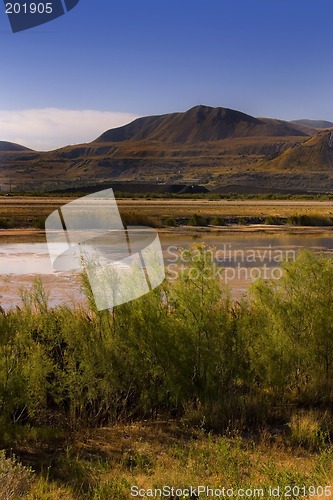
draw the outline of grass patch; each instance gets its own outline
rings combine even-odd
[[[328,216],[303,214],[301,215],[293,215],[287,218],[287,224],[298,226],[332,226],[333,224],[333,218]]]
[[[46,470],[34,474],[35,479],[26,498],[43,500],[53,498],[78,499],[126,500],[131,497],[131,487],[142,488],[146,490],[167,486],[182,489],[201,484],[216,489],[223,487],[237,489],[256,488],[264,491],[263,498],[267,498],[268,487],[283,488],[288,485],[309,486],[327,485],[331,475],[333,455],[328,448],[316,453],[306,448],[291,445],[281,434],[271,434],[267,429],[255,438],[245,438],[235,434],[229,434],[222,436],[204,432],[199,429],[190,429],[178,422],[170,421],[161,421],[154,423],[136,423],[93,430],[73,436],[70,445],[59,451]],[[206,499],[211,498],[203,493],[200,498]],[[183,497],[173,496],[178,500]]]
[[[11,457],[6,457],[4,450],[0,450],[0,498],[4,500],[23,498],[25,498],[27,493],[32,487],[33,477],[33,473],[31,469],[22,465],[13,454]]]
[[[129,226],[147,226],[155,228],[160,227],[161,227],[161,221],[159,217],[156,217],[144,214],[137,213],[131,212],[124,212],[126,213],[121,213],[121,217],[123,222],[126,227]]]

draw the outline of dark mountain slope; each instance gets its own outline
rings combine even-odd
[[[3,152],[3,151],[8,152],[15,152],[30,151],[32,150],[21,145],[15,143],[4,141],[0,141],[0,151]]]
[[[222,140],[228,138],[242,137],[277,136],[304,136],[309,135],[296,125],[278,120],[273,120],[262,118],[258,119],[244,113],[226,108],[214,108],[206,106],[197,106],[185,112],[140,118],[125,126],[107,131],[93,142],[105,142],[142,141],[158,141],[168,143],[179,143],[190,144]]]

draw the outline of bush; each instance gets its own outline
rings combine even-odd
[[[161,226],[160,221],[153,217],[144,214],[132,213],[124,213],[126,214],[121,214],[121,217],[123,222],[125,226],[142,226],[154,227],[159,227]]]
[[[4,450],[0,450],[0,498],[4,500],[15,499],[25,496],[32,487],[33,477],[33,471],[19,463],[13,455],[11,458],[6,458]]]
[[[332,226],[333,224],[333,219],[330,217],[323,216],[319,215],[308,215],[305,214],[301,215],[293,215],[289,217],[288,216],[287,223],[291,225],[306,226]]]
[[[327,412],[333,403],[333,260],[306,252],[300,253],[295,261],[283,264],[281,280],[257,281],[249,292],[247,300],[232,301],[221,280],[221,268],[216,261],[215,249],[198,244],[180,252],[177,277],[136,300],[119,306],[112,311],[97,311],[86,278],[84,284],[90,307],[85,308],[50,307],[41,283],[37,281],[31,291],[24,295],[24,307],[0,315],[0,389],[1,433],[6,435],[6,426],[23,423],[32,426],[52,425],[62,429],[88,426],[161,415],[183,417],[217,430],[232,428],[257,428],[270,421],[292,422],[294,435],[300,435],[305,423],[297,431],[297,422],[290,419],[296,408],[321,408]]]
[[[45,219],[43,218],[36,218],[32,220],[32,226],[37,229],[44,230],[45,228]]]
[[[279,223],[279,219],[277,217],[273,216],[269,216],[265,218],[265,224],[268,225],[278,225]]]
[[[312,450],[318,450],[325,447],[329,441],[329,433],[325,424],[325,416],[323,417],[318,411],[310,410],[299,410],[298,412],[292,415],[288,427],[290,428],[291,436],[291,440],[294,445],[306,447]]]
[[[249,327],[252,332],[253,343],[251,347],[252,357],[251,365],[264,390],[282,403],[292,403],[296,401],[300,404],[315,405],[319,402],[328,404],[332,397],[333,366],[330,361],[333,357],[333,339],[331,333],[333,326],[333,261],[329,258],[316,256],[307,250],[299,253],[295,261],[286,263],[282,266],[283,272],[281,279],[277,281],[257,281],[252,289],[253,304],[250,311],[252,318]]]
[[[168,216],[168,217],[163,218],[163,223],[167,226],[174,227],[176,225],[176,221],[175,220],[172,216]]]
[[[192,215],[188,221],[188,225],[191,226],[207,226],[208,224],[207,219],[202,216],[196,213]]]
[[[6,219],[2,218],[0,220],[0,229],[8,229],[16,226],[16,221]]]
[[[222,226],[226,225],[225,222],[224,218],[219,216],[216,216],[211,219],[210,224],[214,226]]]

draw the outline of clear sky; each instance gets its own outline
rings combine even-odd
[[[80,4],[67,14],[45,25],[23,32],[12,34],[2,1],[0,7],[0,140],[13,140],[34,148],[46,149],[70,143],[92,140],[106,129],[125,123],[138,116],[183,111],[197,104],[228,107],[254,115],[291,120],[301,118],[333,120],[333,56],[333,4],[332,0],[80,0]]]

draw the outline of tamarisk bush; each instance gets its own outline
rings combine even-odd
[[[50,308],[40,280],[36,280],[32,289],[24,294],[24,307],[0,315],[0,423],[2,428],[15,424],[43,425],[76,428],[141,418],[176,417],[210,428],[255,428],[272,419],[288,421],[293,409],[320,407],[327,413],[333,400],[333,264],[331,258],[316,256],[309,252],[300,253],[295,261],[284,263],[281,280],[257,281],[244,299],[234,302],[221,282],[214,256],[214,249],[200,244],[180,252],[179,261],[180,272],[177,280],[167,281],[150,293],[130,303],[120,305],[111,311],[97,311],[86,276],[82,276],[88,306]]]

